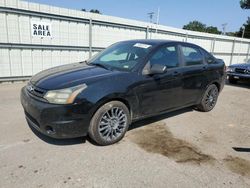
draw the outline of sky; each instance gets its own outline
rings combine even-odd
[[[83,8],[88,11],[91,9],[98,9],[102,14],[136,20],[143,21],[149,21],[149,17],[147,13],[151,12],[155,12],[154,21],[155,23],[156,21],[157,10],[159,6],[160,11],[159,24],[173,27],[182,28],[186,24],[191,21],[196,20],[200,21],[208,26],[212,25],[218,27],[219,30],[222,30],[222,24],[227,23],[226,32],[231,32],[238,31],[241,26],[246,22],[248,16],[250,16],[250,10],[245,10],[241,9],[239,4],[239,0],[119,0],[50,0],[25,0],[27,1],[50,5],[79,10]]]

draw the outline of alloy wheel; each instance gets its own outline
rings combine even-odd
[[[218,95],[218,92],[216,88],[212,88],[207,92],[205,100],[205,105],[210,109],[214,107],[216,103]]]
[[[116,107],[112,107],[112,108],[106,111],[102,116],[99,122],[98,129],[100,135],[104,140],[108,141],[112,141],[117,139],[125,130],[125,129],[127,122],[127,117],[125,113],[122,108]]]

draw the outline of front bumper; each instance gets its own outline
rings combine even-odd
[[[246,80],[250,80],[250,74],[243,74],[232,72],[227,72],[227,76],[239,79]]]
[[[25,114],[28,124],[40,132],[50,137],[57,138],[72,138],[79,137],[87,135],[90,121],[90,117],[83,103],[82,104],[60,105],[50,104],[39,100],[31,96],[24,86],[21,91],[21,97],[20,95],[22,105],[24,109]]]

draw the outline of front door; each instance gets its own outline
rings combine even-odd
[[[178,45],[167,45],[162,47],[153,54],[145,67],[150,67],[154,64],[159,64],[164,65],[168,68],[165,73],[152,75],[142,75],[142,79],[141,83],[137,86],[137,94],[139,98],[140,104],[140,111],[142,116],[152,115],[155,114],[176,108],[176,107],[180,106],[180,99],[182,87],[182,82],[181,84],[182,76],[180,70],[180,63]]]

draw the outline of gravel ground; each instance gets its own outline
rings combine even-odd
[[[161,116],[148,119],[134,123],[122,141],[115,145],[104,147],[97,146],[91,143],[88,138],[81,138],[66,140],[53,140],[31,131],[26,122],[19,98],[19,92],[24,83],[5,84],[0,84],[0,170],[0,187],[46,187],[155,187],[250,187],[250,85],[226,85],[219,98],[217,105],[214,110],[208,113],[199,112],[189,108]]]

